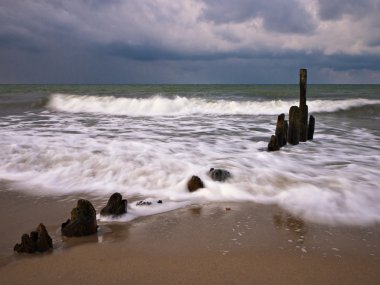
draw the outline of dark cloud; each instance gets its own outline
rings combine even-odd
[[[239,23],[259,17],[263,19],[264,26],[267,30],[282,33],[309,33],[313,32],[316,26],[309,14],[301,4],[294,0],[282,1],[284,0],[274,0],[270,1],[264,0],[237,0],[233,1],[227,0],[205,0],[207,7],[204,13],[204,18],[207,20],[212,21],[218,24],[223,23]]]
[[[339,19],[344,15],[349,15],[357,17],[365,17],[368,12],[374,9],[379,9],[379,3],[376,4],[377,0],[343,0],[345,1],[339,0],[318,0],[319,14],[322,20],[335,20]]]
[[[2,49],[6,49],[10,48],[14,49],[18,49],[26,51],[33,53],[42,53],[47,50],[37,42],[31,38],[20,35],[9,33],[0,33],[0,50]]]
[[[377,16],[374,4],[378,0],[358,2],[349,0],[343,5],[336,0],[318,0],[318,15],[327,25],[347,14],[355,16],[355,22],[348,21],[346,26],[339,26],[344,33],[350,32],[351,24],[364,27],[360,35],[336,39],[316,29],[318,18],[312,17],[303,5],[304,1],[292,0],[238,0],[234,1],[220,0],[204,0],[204,11],[197,6],[200,1],[185,0],[176,2],[148,0],[80,0],[76,1],[48,0],[20,1],[0,0],[0,83],[291,83],[298,78],[291,71],[304,66],[314,73],[315,83],[329,83],[330,78],[321,70],[328,70],[337,73],[352,72],[358,82],[369,82],[363,75],[373,72],[375,80],[380,77],[379,46],[378,30],[380,23],[373,15]],[[249,21],[258,17],[262,19],[264,29],[252,31]],[[360,15],[365,14],[369,21],[361,21]],[[346,48],[342,43],[342,39],[349,43]]]
[[[101,56],[111,56],[142,61],[151,61],[166,60],[175,61],[179,60],[210,61],[232,58],[238,58],[243,59],[263,56],[264,54],[268,55],[267,52],[254,53],[251,51],[242,49],[226,52],[218,52],[212,51],[208,52],[186,51],[180,51],[159,46],[153,44],[133,45],[122,43],[110,43],[112,44],[103,45],[90,48],[93,52]]]

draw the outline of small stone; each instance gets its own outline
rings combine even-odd
[[[202,180],[197,176],[192,176],[190,180],[189,180],[187,184],[187,189],[188,187],[189,192],[193,192],[201,188],[204,188],[204,185]]]
[[[231,175],[229,171],[222,169],[218,169],[210,168],[209,173],[209,174],[212,179],[212,180],[222,182],[226,180],[231,177]]]

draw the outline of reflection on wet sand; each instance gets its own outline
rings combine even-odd
[[[60,234],[60,230],[57,230],[56,235],[52,238],[54,239],[55,249],[66,249],[80,245],[88,243],[108,243],[117,241],[124,240],[128,237],[128,233],[129,227],[124,224],[110,224],[104,225],[104,224],[99,226],[98,231],[96,234],[86,236],[78,237],[72,237],[68,238]]]
[[[284,211],[279,211],[273,215],[273,225],[274,223],[276,229],[279,230],[283,230],[287,231],[292,235],[294,240],[299,244],[303,245],[305,241],[305,237],[307,232],[307,228],[304,221],[303,220],[292,215]]]

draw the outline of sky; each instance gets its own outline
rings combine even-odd
[[[16,0],[0,0],[0,84],[37,83],[89,84],[167,83],[171,84],[198,83],[251,84],[298,83],[298,68],[308,68],[308,83],[353,83],[357,84],[380,83],[380,0],[176,0]]]

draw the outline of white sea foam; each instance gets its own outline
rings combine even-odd
[[[380,161],[379,135],[366,129],[353,128],[348,122],[340,124],[339,120],[333,128],[319,117],[314,141],[303,143],[296,147],[287,146],[279,152],[271,153],[263,151],[273,130],[273,123],[260,117],[232,116],[227,118],[194,116],[189,119],[178,120],[174,117],[139,118],[126,116],[105,116],[94,114],[75,114],[47,111],[41,114],[28,113],[4,118],[1,123],[0,158],[0,179],[11,180],[15,186],[36,195],[62,195],[84,193],[106,198],[116,191],[128,198],[137,196],[156,200],[163,199],[165,204],[138,208],[131,204],[129,208],[130,214],[121,219],[127,221],[135,217],[168,211],[194,203],[201,203],[213,201],[248,201],[267,204],[277,204],[286,211],[312,221],[333,224],[368,224],[380,222],[380,179],[378,173]],[[225,183],[213,182],[207,174],[210,167],[219,167],[227,169],[232,173],[232,178]],[[187,191],[186,182],[193,175],[197,175],[205,182],[205,188],[193,193]]]
[[[131,98],[107,96],[85,96],[61,94],[52,94],[48,103],[47,107],[53,110],[75,113],[93,113],[115,115],[142,116],[171,116],[196,114],[225,115],[277,115],[281,113],[287,113],[291,105],[298,105],[298,101],[270,100],[272,101],[244,101],[222,100],[211,100],[199,98],[189,98],[177,96],[173,98],[168,98],[157,95],[149,98]],[[380,100],[360,99],[349,99],[345,100],[308,100],[309,109],[315,113],[322,112],[333,112],[339,110],[346,110],[356,107],[368,105],[380,104]]]

